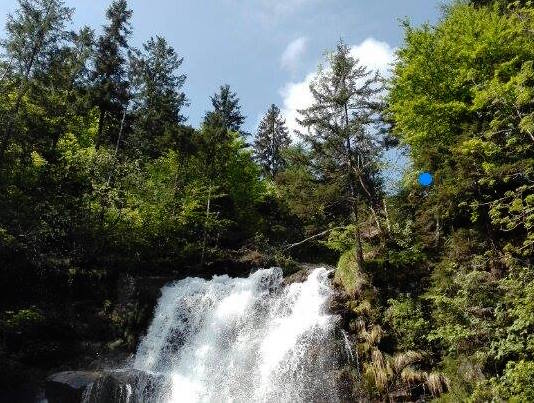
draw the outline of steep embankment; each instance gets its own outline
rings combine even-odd
[[[439,372],[433,372],[425,353],[411,350],[399,351],[398,343],[391,334],[388,334],[387,311],[382,300],[382,290],[373,283],[373,274],[359,269],[355,257],[354,251],[348,251],[341,256],[334,278],[336,290],[333,310],[340,314],[347,347],[351,352],[349,361],[342,369],[341,375],[345,389],[344,393],[354,400],[368,400],[415,401],[422,398],[435,398],[448,390],[449,380]]]

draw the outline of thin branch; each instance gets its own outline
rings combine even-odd
[[[340,229],[345,227],[341,226],[337,226],[339,227],[334,227],[314,235],[303,240],[292,244],[283,249],[285,250],[284,251],[290,250],[307,242],[321,237],[336,229]]]

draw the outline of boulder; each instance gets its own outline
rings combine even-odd
[[[79,371],[67,371],[54,374],[47,378],[45,389],[45,394],[49,403],[78,403],[82,401],[83,394],[87,387],[97,380],[103,375],[99,372]]]
[[[159,395],[170,387],[166,378],[160,375],[148,374],[142,371],[131,369],[126,369],[106,372],[91,385],[89,387],[84,397],[84,402],[91,403],[123,403],[153,401],[161,401],[163,396]]]
[[[299,269],[295,272],[285,277],[284,276],[283,285],[289,285],[295,283],[300,283],[306,281],[311,272],[316,269],[320,267],[324,267],[330,270],[329,278],[333,278],[335,268],[333,266],[326,264],[320,264],[300,263],[298,265]]]
[[[45,396],[49,403],[104,403],[123,403],[147,401],[161,401],[163,396],[159,395],[170,388],[169,380],[162,375],[150,374],[133,369],[118,370],[97,372],[81,371],[73,371],[61,372],[50,376],[47,380],[45,390]]]

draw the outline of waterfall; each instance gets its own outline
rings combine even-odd
[[[341,330],[342,336],[343,334],[344,344],[345,349],[349,362],[355,361],[354,360],[354,356],[352,351],[352,347],[347,334],[345,331],[346,330]]]
[[[157,377],[159,381],[136,386],[144,392],[140,400],[164,402],[277,402],[338,401],[334,376],[336,361],[331,342],[336,319],[325,311],[325,305],[332,291],[329,287],[328,272],[325,268],[315,269],[304,282],[283,286],[281,268],[257,270],[247,278],[231,278],[227,276],[216,276],[210,280],[187,278],[164,287],[151,325],[146,336],[139,345],[134,364],[135,369]]]

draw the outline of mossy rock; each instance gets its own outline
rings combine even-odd
[[[362,282],[362,274],[359,269],[356,260],[356,255],[354,250],[349,250],[342,254],[339,260],[334,277],[334,282],[339,285],[350,295],[354,295],[360,287]]]

